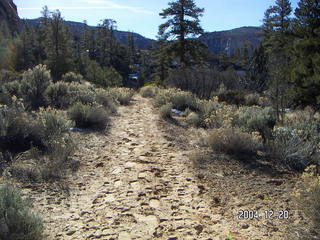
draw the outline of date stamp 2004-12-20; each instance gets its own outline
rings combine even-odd
[[[285,220],[290,218],[290,214],[289,211],[285,210],[267,210],[263,211],[251,210],[240,210],[239,209],[237,218],[241,220],[245,220],[262,219],[274,219]]]

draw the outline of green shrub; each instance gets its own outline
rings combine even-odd
[[[275,113],[272,108],[247,107],[243,108],[239,108],[239,125],[248,131],[253,132],[259,132],[265,142],[271,138],[272,136],[272,130],[276,123],[276,117]]]
[[[259,143],[254,139],[252,135],[242,132],[238,129],[234,128],[222,128],[212,131],[208,138],[208,143],[210,148],[215,151],[221,153],[225,153],[236,157],[251,156],[255,155],[259,147]]]
[[[93,88],[85,85],[83,84],[76,83],[72,83],[69,85],[70,99],[70,105],[72,105],[75,103],[80,102],[84,104],[91,104],[95,102],[96,95]]]
[[[81,74],[77,74],[73,72],[69,72],[65,74],[62,77],[62,81],[65,82],[71,83],[73,82],[80,83],[84,81],[82,80],[84,80],[82,75]]]
[[[21,93],[28,107],[32,109],[36,109],[42,106],[45,106],[45,92],[48,86],[52,83],[52,79],[50,73],[51,72],[47,69],[45,65],[38,65],[38,66],[23,73],[23,78],[21,84]]]
[[[273,140],[269,142],[266,146],[266,151],[269,155],[272,160],[276,161],[276,163],[289,169],[292,170],[292,169],[300,171],[304,169],[315,161],[314,156],[316,156],[316,152],[318,147],[319,140],[319,134],[317,130],[317,126],[306,126],[311,123],[307,123],[304,129],[302,128],[298,129],[293,127],[281,128],[276,129],[273,133]]]
[[[33,145],[40,147],[42,146],[41,138],[39,134],[39,130],[36,123],[32,117],[25,113],[23,104],[20,102],[14,102],[11,107],[5,106],[0,106],[0,151],[5,152],[9,152],[14,154],[28,150]]]
[[[107,82],[105,86],[108,87],[119,87],[123,85],[123,79],[121,75],[112,67],[108,67],[110,68],[104,68],[105,73],[106,77],[106,82]]]
[[[107,93],[110,97],[114,99],[122,105],[128,105],[131,101],[134,94],[134,90],[133,89],[125,88],[109,88],[107,91]]]
[[[108,125],[110,121],[109,116],[107,112],[102,106],[91,105],[86,105],[79,103],[77,103],[68,110],[68,114],[71,120],[75,122],[76,127],[81,128],[97,130],[104,130]]]
[[[199,105],[198,107],[197,101],[195,97],[192,93],[188,92],[179,91],[177,92],[171,96],[170,101],[173,105],[173,108],[183,111],[187,108],[188,108],[193,111],[198,111],[199,109]]]
[[[50,148],[59,141],[67,137],[66,135],[69,133],[69,129],[71,126],[71,122],[67,121],[61,116],[59,116],[59,114],[56,110],[46,109],[41,109],[41,111],[37,114],[37,118],[36,118],[39,128],[39,134],[41,134],[41,139],[44,145]]]
[[[149,86],[145,86],[140,89],[140,93],[142,97],[148,98],[152,98],[155,97],[158,91],[158,87],[151,85]]]
[[[85,77],[88,81],[103,87],[117,87],[122,86],[122,78],[120,74],[113,68],[112,67],[108,68],[109,67],[101,67],[96,61],[92,60],[88,60],[86,64],[85,73],[86,71]]]
[[[34,214],[32,210],[32,206],[29,200],[23,199],[20,195],[18,191],[9,185],[0,185],[0,239],[17,240],[23,239],[24,240],[37,240],[42,239],[43,235],[43,224],[41,218]]]
[[[13,81],[3,84],[3,86],[5,89],[10,95],[10,96],[14,96],[18,97],[21,96],[21,92],[20,90],[21,86],[19,81],[15,80],[17,81]]]
[[[67,107],[71,104],[73,100],[70,95],[69,85],[63,82],[56,82],[56,83],[49,85],[47,89],[46,90],[45,94],[47,101],[48,104],[54,108],[63,109]]]
[[[3,86],[0,86],[0,103],[7,105],[8,105],[12,104],[12,100],[13,96],[19,98],[22,96],[21,93],[21,86],[20,82],[16,81],[10,81],[12,82],[8,82],[1,85]]]
[[[172,118],[172,114],[171,112],[172,108],[172,104],[167,104],[162,106],[161,105],[160,112],[160,117],[163,119],[167,120]]]
[[[7,82],[15,81],[19,81],[21,77],[20,76],[18,73],[10,71],[5,70],[1,69],[3,70],[0,70],[0,84],[9,83]]]
[[[199,111],[200,107],[195,96],[192,93],[179,90],[180,89],[158,89],[157,93],[154,99],[154,104],[156,107],[160,107],[169,103],[171,103],[173,108],[183,111],[187,109],[188,108],[193,111]]]
[[[11,153],[12,159],[9,159],[11,163],[9,170],[12,176],[21,179],[33,181],[39,181],[42,177],[42,170],[54,172],[57,175],[62,175],[66,169],[66,165],[69,157],[74,153],[74,144],[68,130],[71,126],[70,122],[65,121],[58,113],[52,110],[46,110],[42,109],[32,117],[23,111],[22,107],[17,106],[9,108],[0,108],[1,121],[0,124],[0,152],[7,153]],[[59,172],[51,166],[59,164],[61,165]],[[62,149],[64,151],[56,151]],[[38,154],[30,154],[35,152]]]

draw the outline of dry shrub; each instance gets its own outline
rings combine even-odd
[[[202,121],[203,121],[202,125],[207,128],[222,128],[220,127],[230,128],[234,126],[235,119],[238,117],[236,115],[237,111],[237,107],[233,105],[229,105],[221,103],[219,103],[217,98],[215,97],[208,101],[203,101],[202,104],[203,105],[202,109]]]
[[[111,88],[107,89],[107,94],[116,101],[120,103],[122,105],[129,105],[129,104],[131,101],[135,92],[133,89],[125,88]]]
[[[192,112],[188,114],[186,118],[187,123],[190,125],[195,127],[199,127],[201,123],[201,120],[199,114],[195,113],[196,112]]]
[[[250,106],[258,106],[259,104],[259,100],[260,98],[259,94],[255,93],[252,93],[245,96],[245,105]]]
[[[302,176],[301,181],[297,184],[296,189],[294,193],[294,196],[298,206],[298,209],[300,209],[308,220],[309,224],[308,228],[316,233],[319,238],[320,234],[320,176],[316,174],[317,170],[316,171],[317,167],[313,165],[313,166],[308,167]],[[314,237],[309,239],[315,239]]]
[[[173,89],[161,89],[157,94],[154,99],[154,102],[153,102],[155,106],[160,108],[160,107],[169,103],[170,103],[171,97],[175,92],[177,90]]]
[[[111,113],[116,113],[117,111],[117,104],[115,100],[110,96],[109,97],[108,92],[103,89],[97,89],[96,94],[96,102],[101,105],[104,106],[105,109]]]
[[[167,104],[162,106],[161,105],[160,112],[160,117],[163,119],[168,120],[172,118],[172,114],[171,112],[172,108],[172,104]]]
[[[208,143],[210,148],[215,151],[221,153],[225,153],[236,157],[251,156],[255,155],[259,148],[259,144],[257,140],[251,135],[247,133],[241,132],[241,130],[234,128],[222,128],[214,130],[210,133],[208,139]]]
[[[316,113],[311,107],[306,107],[305,109],[301,110],[295,110],[294,112],[288,113],[286,115],[284,121],[285,124],[291,126],[303,123],[315,121],[316,119],[317,114]]]

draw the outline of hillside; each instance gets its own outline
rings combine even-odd
[[[230,30],[213,32],[208,32],[198,38],[208,45],[209,50],[215,53],[221,53],[225,52],[229,55],[237,48],[241,48],[244,42],[248,41],[253,49],[261,42],[262,36],[258,33],[262,30],[258,27],[244,27]],[[146,49],[152,46],[155,42],[155,40],[147,38],[137,33],[133,33],[136,45],[140,49]],[[70,21],[66,21],[66,23],[72,33],[81,34],[84,28],[84,24],[82,23]],[[115,33],[115,38],[122,44],[128,44],[128,36],[129,32],[116,30]],[[40,25],[40,18],[36,19],[26,19],[25,21],[31,26],[36,26]],[[249,51],[252,52],[252,50]]]
[[[137,48],[142,49],[146,49],[152,46],[152,45],[155,41],[151,39],[146,38],[136,33],[132,33],[136,44]],[[67,26],[68,26],[70,31],[75,34],[82,34],[84,28],[84,24],[82,23],[70,21],[66,21]],[[125,46],[128,42],[128,36],[129,32],[116,30],[115,33],[115,37],[121,44],[125,44]],[[25,20],[29,26],[33,26],[33,27],[41,25],[40,24],[40,18],[36,19],[25,19]],[[95,28],[91,26],[90,26],[90,28]]]
[[[208,45],[209,50],[215,53],[225,53],[229,55],[233,53],[236,48],[241,48],[246,41],[250,43],[251,47],[250,49],[254,49],[261,41],[262,37],[260,33],[262,28],[256,27],[242,27],[226,31],[208,32],[201,36],[199,39]],[[252,54],[252,50],[251,51]]]

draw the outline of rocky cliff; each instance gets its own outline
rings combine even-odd
[[[3,22],[7,23],[11,31],[16,31],[18,26],[19,18],[16,5],[14,4],[12,0],[0,0],[0,23],[4,23]]]

